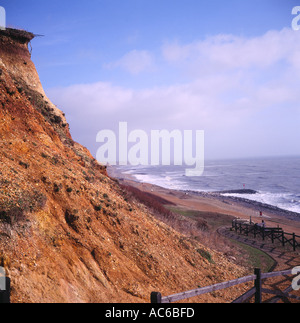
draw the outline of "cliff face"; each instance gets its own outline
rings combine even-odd
[[[5,31],[1,31],[0,38],[0,68],[4,68],[10,76],[20,94],[25,94],[30,103],[46,117],[51,115],[51,119],[47,120],[55,124],[61,124],[62,127],[68,127],[63,113],[53,105],[46,95],[41,84],[38,74],[32,61],[31,60],[31,55],[28,49],[28,44],[30,44],[34,37],[34,34],[28,32],[11,29],[6,29]],[[71,138],[67,128],[64,132],[67,137]]]
[[[4,266],[12,281],[12,302],[137,302],[148,301],[150,292],[157,290],[169,294],[238,277],[244,273],[241,269],[230,263],[221,255],[210,251],[216,264],[208,262],[196,251],[204,248],[156,220],[148,209],[134,201],[128,201],[116,182],[107,176],[106,169],[98,164],[86,149],[72,140],[64,115],[46,97],[28,50],[28,43],[34,38],[33,34],[15,30],[0,31],[0,266]],[[206,301],[225,301],[240,295],[238,290],[235,294],[206,296]]]

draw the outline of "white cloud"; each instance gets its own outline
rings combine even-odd
[[[145,50],[132,50],[117,61],[105,65],[105,67],[110,68],[121,68],[133,75],[137,75],[145,71],[147,71],[154,67],[154,59],[151,53]]]
[[[283,60],[292,64],[296,61],[299,62],[298,54],[300,50],[299,34],[292,30],[287,28],[280,31],[270,31],[259,37],[248,38],[231,35],[220,35],[208,37],[204,40],[182,45],[177,42],[164,44],[162,49],[163,55],[167,62],[174,64],[189,64],[195,66],[208,66],[218,68],[222,70],[256,68],[267,68]]]
[[[191,44],[181,45],[177,43],[165,44],[162,49],[165,65],[160,65],[156,78],[167,75],[170,71],[176,76],[169,85],[161,86],[154,85],[143,89],[129,88],[103,82],[71,86],[67,88],[53,89],[48,92],[49,97],[65,111],[76,139],[95,151],[96,144],[95,140],[97,132],[103,129],[117,129],[119,121],[127,121],[130,128],[148,131],[157,129],[206,130],[208,150],[212,155],[228,152],[226,157],[240,154],[245,155],[273,154],[277,147],[279,153],[292,153],[291,142],[295,142],[294,152],[296,153],[298,144],[295,125],[300,123],[299,103],[300,99],[299,85],[300,81],[298,52],[300,52],[300,45],[297,32],[286,29],[280,31],[271,31],[260,37],[250,38],[238,37],[230,35],[217,35]],[[154,67],[154,55],[147,51],[132,51],[110,66],[111,68],[120,67],[135,75]],[[289,141],[289,151],[285,151],[286,146],[282,143]],[[182,73],[189,76],[181,83]],[[295,136],[291,137],[294,126]]]

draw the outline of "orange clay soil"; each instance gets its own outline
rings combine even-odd
[[[129,201],[116,182],[107,176],[106,169],[98,164],[89,151],[72,140],[64,115],[46,97],[28,50],[28,42],[32,40],[33,34],[14,30],[0,31],[0,258],[0,266],[4,266],[12,282],[12,302],[148,302],[152,291],[159,291],[166,295],[237,278],[247,274],[245,269],[234,264],[222,254],[215,252],[188,238],[155,219],[150,210],[134,201]],[[243,285],[230,290],[217,292],[194,300],[201,302],[229,302],[244,292],[248,287]],[[213,262],[207,261],[198,250],[206,250],[212,256]]]

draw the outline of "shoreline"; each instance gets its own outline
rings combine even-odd
[[[244,198],[232,196],[226,196],[222,195],[227,192],[226,191],[222,192],[202,192],[186,191],[192,194],[193,194],[201,196],[211,196],[221,200],[231,202],[235,202],[245,206],[245,207],[250,208],[257,210],[259,209],[262,213],[270,212],[274,215],[280,216],[293,221],[300,222],[300,214],[292,211],[287,210],[268,204]]]
[[[240,219],[251,220],[256,223],[261,223],[263,219],[268,227],[281,226],[286,232],[293,233],[300,235],[300,214],[290,211],[278,208],[278,207],[248,199],[244,199],[239,197],[227,196],[221,194],[225,192],[198,192],[187,190],[177,190],[164,188],[153,184],[138,182],[133,175],[121,173],[115,169],[109,168],[109,176],[116,179],[122,184],[132,186],[140,190],[157,196],[166,200],[180,208],[197,212],[217,213],[234,217]],[[262,217],[260,214],[262,211]]]

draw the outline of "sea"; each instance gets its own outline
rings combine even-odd
[[[206,160],[204,174],[199,177],[189,177],[185,176],[185,170],[188,166],[116,166],[116,172],[120,175],[119,178],[124,178],[129,177],[134,180],[143,183],[147,183],[160,186],[164,188],[177,190],[201,192],[217,192],[248,189],[256,191],[256,194],[223,193],[226,196],[232,196],[255,201],[273,206],[300,214],[300,156],[298,157],[282,157],[222,160]]]

